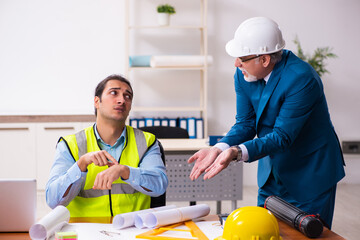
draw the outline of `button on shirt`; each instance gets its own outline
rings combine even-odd
[[[58,205],[68,205],[73,198],[75,198],[83,187],[85,183],[87,172],[82,172],[73,158],[64,141],[62,141],[57,144],[55,155],[55,159],[50,174],[49,180],[46,186],[46,202],[52,209]],[[129,167],[130,172],[129,177],[125,182],[129,184],[138,191],[151,196],[158,196],[164,193],[168,184],[165,167],[161,158],[160,148],[157,142],[151,146],[140,161],[138,168]],[[116,159],[120,159],[121,154],[125,145],[126,137],[126,127],[113,146],[105,143],[101,138],[96,129],[96,123],[94,127],[96,137],[99,145],[102,150],[105,150],[109,153]],[[71,188],[67,196],[63,197],[64,194],[71,184]],[[150,192],[146,191],[144,188],[152,190]]]

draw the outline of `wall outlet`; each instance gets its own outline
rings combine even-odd
[[[343,153],[354,154],[360,154],[360,141],[343,141],[342,143],[342,147]]]

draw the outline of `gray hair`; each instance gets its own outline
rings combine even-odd
[[[282,52],[282,50],[271,54],[270,55],[271,59],[270,61],[275,64],[281,61],[282,57],[283,50]]]

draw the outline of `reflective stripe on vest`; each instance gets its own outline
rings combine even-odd
[[[142,159],[148,148],[146,140],[144,134],[141,130],[133,128],[134,133],[138,151],[139,157],[139,159]],[[78,152],[78,158],[87,153],[87,140],[85,132],[85,130],[83,130],[75,134],[76,142],[77,140]]]
[[[111,190],[106,190],[92,189],[93,184],[98,173],[109,168],[106,166],[101,167],[90,164],[88,167],[88,172],[85,183],[79,193],[70,203],[67,207],[70,211],[71,217],[86,217],[109,216],[127,212],[145,209],[150,207],[150,196],[144,194],[139,192],[123,181],[120,178],[113,182]],[[155,136],[151,134],[142,132],[141,130],[135,129],[127,125],[127,135],[123,151],[119,160],[122,164],[137,168],[140,161],[148,149],[155,142]],[[73,135],[66,136],[64,139],[72,155],[76,161],[83,155],[88,152],[99,151],[100,149],[97,143],[93,127],[89,127]]]
[[[119,183],[117,184],[112,184],[111,193],[114,194],[133,194],[137,192],[139,192],[133,188],[128,184]],[[99,196],[109,195],[109,190],[88,189],[86,190],[82,189],[79,193],[78,195],[79,197],[88,198],[101,197]]]

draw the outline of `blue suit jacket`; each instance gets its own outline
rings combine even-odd
[[[237,68],[234,78],[237,101],[237,108],[236,123],[221,141],[231,146],[243,143],[247,148],[249,155],[249,162],[260,159],[258,166],[258,185],[262,188],[272,171],[279,179],[290,194],[299,201],[308,201],[332,187],[345,176],[343,156],[338,139],[331,122],[321,80],[319,76],[311,66],[300,59],[290,51],[284,49],[281,61],[276,64],[263,91],[260,81],[248,82],[244,80],[242,72]]]

